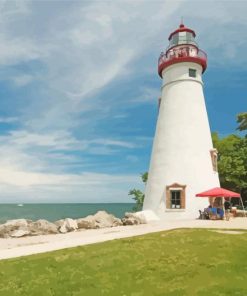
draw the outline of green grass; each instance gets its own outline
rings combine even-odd
[[[247,233],[237,235],[225,234],[199,229],[180,229],[141,236],[133,238],[117,240],[91,245],[14,259],[0,261],[0,296],[13,296],[17,295],[26,296],[48,296],[52,295],[65,296],[70,295],[91,296],[106,295],[121,296],[161,295],[179,296],[190,295],[211,296],[216,295],[243,296],[247,295]]]

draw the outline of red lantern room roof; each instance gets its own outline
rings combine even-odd
[[[186,27],[185,27],[183,23],[181,23],[178,29],[171,33],[169,36],[168,40],[170,41],[173,35],[180,32],[188,32],[192,33],[194,37],[196,36],[195,32],[193,30]]]

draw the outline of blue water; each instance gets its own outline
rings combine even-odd
[[[117,217],[122,218],[126,212],[132,211],[134,204],[132,203],[105,203],[97,204],[81,203],[77,204],[73,203],[74,204],[23,204],[23,206],[19,206],[16,204],[0,204],[0,223],[4,222],[11,219],[18,219],[22,218],[34,220],[41,219],[45,219],[52,222],[60,219],[69,218],[79,218],[84,217],[88,215],[93,214],[100,210],[104,210],[116,216]]]

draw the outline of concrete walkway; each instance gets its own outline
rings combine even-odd
[[[243,229],[247,230],[247,218],[235,218],[229,221],[192,220],[185,220],[161,221],[134,226],[120,226],[112,228],[108,228],[91,230],[84,230],[63,234],[48,235],[28,237],[16,238],[0,239],[0,259],[12,258],[34,254],[47,252],[62,249],[85,245],[117,239],[141,235],[149,233],[181,228],[206,228],[231,229]]]

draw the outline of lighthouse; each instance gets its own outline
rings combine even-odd
[[[149,170],[148,180],[147,182],[143,210],[151,210],[161,217],[168,218],[196,218],[199,214],[199,210],[203,210],[209,203],[208,199],[195,197],[196,193],[200,192],[208,188],[219,187],[219,179],[217,169],[217,150],[213,148],[210,130],[204,97],[202,76],[207,67],[207,56],[205,52],[201,50],[195,40],[196,35],[194,31],[181,23],[178,29],[171,33],[168,39],[169,44],[165,52],[161,54],[158,63],[158,74],[162,78],[161,95],[159,102],[159,110]]]

